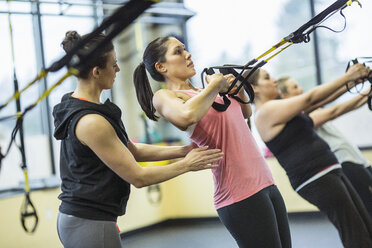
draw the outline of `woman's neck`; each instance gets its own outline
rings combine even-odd
[[[172,80],[168,79],[165,81],[167,88],[167,89],[174,90],[193,90],[197,91],[198,89],[194,87],[191,83],[189,79],[185,80],[187,81],[179,80]]]
[[[78,98],[82,98],[95,103],[100,104],[100,97],[102,90],[97,88],[95,84],[93,82],[89,82],[81,80],[79,80],[77,87],[72,95],[74,97]]]

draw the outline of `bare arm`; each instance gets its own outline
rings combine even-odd
[[[326,98],[318,103],[311,106],[305,110],[303,110],[307,113],[309,113],[317,109],[330,102],[331,102],[336,99],[344,93],[346,92],[346,85],[345,87],[341,87],[338,89],[336,91]],[[349,84],[348,82],[347,84]]]
[[[165,160],[178,158],[183,157],[195,147],[193,145],[181,146],[164,146],[147,144],[139,143],[133,143],[129,141],[128,144],[128,148],[138,162],[153,161]]]
[[[324,100],[326,98],[341,87],[343,87],[347,82],[356,80],[367,76],[370,70],[362,64],[356,64],[349,68],[347,73],[332,82],[318,86],[304,94],[285,99],[275,100],[271,100],[263,104],[257,112],[255,120],[257,128],[264,142],[265,141],[269,141],[279,133],[284,128],[285,124],[302,111],[308,109]]]
[[[75,132],[77,137],[82,143],[86,145],[112,170],[124,180],[139,188],[149,185],[162,182],[187,172],[217,167],[214,165],[210,164],[217,161],[223,156],[218,149],[213,149],[209,150],[205,147],[194,149],[188,153],[186,157],[174,163],[165,166],[149,167],[141,167],[136,161],[133,155],[117,136],[115,130],[105,118],[96,114],[90,114],[82,117],[77,124]]]
[[[357,96],[349,100],[331,107],[325,108],[319,108],[316,110],[310,113],[309,115],[312,119],[314,123],[315,128],[320,126],[330,120],[332,120],[346,113],[356,109],[360,107],[367,102],[368,97],[364,95],[357,95]],[[365,92],[366,95],[369,92]]]
[[[153,100],[154,106],[159,113],[169,121],[177,127],[182,130],[186,130],[188,126],[189,126],[197,122],[205,116],[215,99],[218,93],[228,90],[228,85],[226,79],[220,74],[214,74],[207,78],[209,82],[208,86],[200,93],[196,96],[188,99],[183,99],[175,92],[168,90],[160,90],[155,93]]]

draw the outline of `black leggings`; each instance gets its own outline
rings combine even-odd
[[[369,215],[360,198],[353,187],[350,182],[344,174],[341,169],[337,169],[330,172],[300,189],[298,192],[302,197],[319,208],[321,212],[327,215],[329,219],[337,229],[341,238],[343,244],[345,248],[372,248],[372,222]]]
[[[287,248],[291,247],[291,240],[287,214],[284,202],[281,195],[276,186],[272,185],[262,190],[250,197],[246,199],[228,206],[221,208],[217,210],[220,219],[237,242],[240,248]]]
[[[350,181],[353,186],[359,195],[365,206],[372,219],[372,175],[370,171],[363,165],[357,164],[350,162],[344,162],[341,164],[344,173]]]

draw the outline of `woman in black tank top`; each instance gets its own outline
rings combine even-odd
[[[255,92],[255,105],[256,109],[255,122],[257,129],[262,139],[278,160],[280,164],[286,171],[292,186],[304,199],[317,206],[321,212],[327,215],[330,220],[338,230],[344,247],[366,248],[372,246],[372,221],[355,190],[339,168],[338,161],[329,148],[328,144],[317,135],[313,127],[313,121],[305,113],[332,100],[330,96],[336,91],[341,94],[347,90],[346,84],[356,81],[360,82],[370,74],[370,69],[362,64],[355,64],[344,75],[332,82],[318,86],[306,93],[286,99],[277,99],[279,93],[276,80],[271,77],[267,71],[261,69],[255,72],[249,80]]]
[[[319,136],[327,142],[342,166],[342,170],[357,192],[364,204],[370,216],[372,216],[372,191],[370,190],[372,187],[372,173],[367,169],[372,167],[371,166],[370,162],[363,157],[359,149],[341,134],[332,123],[326,123],[340,116],[363,106],[367,103],[370,90],[370,88],[346,101],[327,107],[321,107],[312,111],[308,114],[314,124],[314,128]],[[281,77],[277,82],[280,92],[280,96],[282,99],[296,96],[302,94],[302,89],[294,79],[289,77]],[[331,97],[336,98],[340,96],[340,92],[336,91]]]

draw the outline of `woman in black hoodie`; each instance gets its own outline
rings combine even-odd
[[[153,184],[162,182],[187,172],[213,168],[217,166],[212,164],[222,158],[222,153],[217,149],[208,149],[204,147],[193,149],[193,145],[173,147],[166,147],[143,144],[134,144],[129,140],[122,122],[120,109],[114,104],[108,100],[104,103],[100,103],[100,97],[102,90],[112,88],[116,74],[120,70],[117,64],[115,51],[111,41],[93,58],[79,74],[77,87],[74,92],[64,95],[61,102],[54,107],[53,113],[55,125],[54,137],[61,141],[60,162],[61,189],[62,193],[58,196],[62,202],[59,209],[57,224],[58,233],[61,241],[65,247],[121,247],[120,237],[116,225],[116,218],[124,214],[130,191],[130,183],[138,188]],[[62,45],[67,53],[82,37],[75,31],[68,31]],[[172,164],[156,167],[142,167],[135,161],[153,161],[177,158],[185,157]],[[106,36],[99,34],[83,49],[88,50],[103,40]]]

